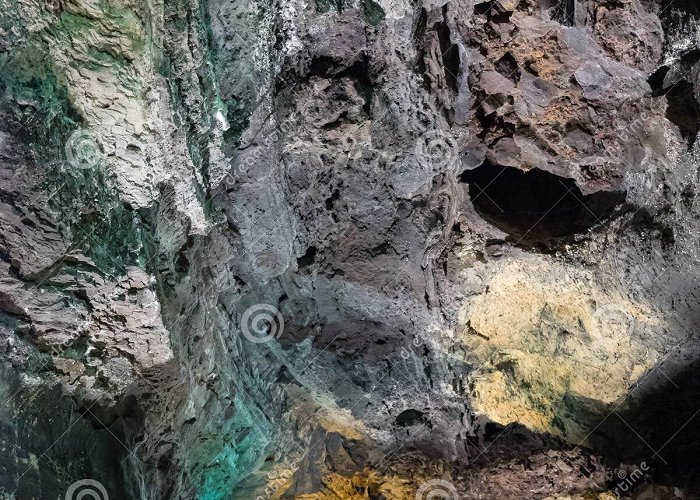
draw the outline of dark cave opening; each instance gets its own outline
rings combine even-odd
[[[700,118],[700,107],[695,97],[694,86],[689,82],[682,80],[673,86],[666,94],[668,105],[666,114],[666,118],[678,126],[682,136],[689,142],[689,147],[692,147],[700,128],[699,122]]]
[[[398,415],[395,420],[396,425],[403,427],[407,427],[415,425],[427,425],[429,421],[423,411],[412,409],[407,409]]]
[[[674,68],[665,65],[661,66],[649,77],[648,81],[654,96],[660,98],[665,97],[668,104],[666,112],[666,118],[677,126],[682,136],[688,143],[689,149],[693,146],[700,128],[700,105],[695,95],[695,89],[693,83],[694,68],[700,59],[700,50],[695,49],[687,52],[681,56]]]
[[[299,269],[305,268],[314,263],[316,255],[318,251],[317,247],[311,245],[306,251],[304,255],[303,255],[297,259],[297,264]]]
[[[621,192],[600,192],[584,196],[573,179],[561,177],[542,170],[532,170],[527,172],[511,167],[496,165],[486,162],[477,168],[464,171],[459,177],[460,182],[468,184],[470,198],[477,213],[487,221],[508,234],[518,244],[525,246],[548,246],[560,239],[571,239],[574,235],[584,234],[595,225],[603,222],[613,214],[616,207],[625,201],[625,194]]]

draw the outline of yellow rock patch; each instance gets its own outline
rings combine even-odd
[[[657,352],[643,344],[639,331],[657,322],[647,309],[626,299],[616,288],[591,272],[567,266],[542,256],[526,260],[502,262],[495,273],[482,278],[483,287],[480,293],[467,298],[461,311],[457,338],[465,344],[476,370],[473,381],[475,389],[474,402],[476,409],[500,424],[519,422],[536,431],[547,431],[572,440],[582,440],[591,429],[586,419],[601,413],[606,406],[624,396],[632,384],[655,363]]]

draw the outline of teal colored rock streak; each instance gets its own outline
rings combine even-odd
[[[259,423],[265,420],[257,417],[237,395],[234,400],[235,415],[226,424],[224,431],[218,431],[203,443],[201,447],[193,449],[190,457],[196,457],[196,463],[192,464],[192,474],[200,485],[197,494],[198,500],[213,500],[230,499],[235,491],[235,485],[246,477],[249,472],[257,465],[263,452],[270,442],[270,430],[261,428]]]
[[[70,105],[66,91],[53,73],[44,42],[36,40],[13,52],[0,54],[0,106],[16,113],[16,120],[23,125],[21,131],[22,137],[38,155],[38,160],[46,166],[45,191],[51,195],[50,204],[61,221],[69,227],[73,242],[73,250],[79,249],[93,260],[102,272],[121,274],[127,265],[136,265],[148,261],[144,243],[144,234],[139,217],[121,202],[114,188],[109,185],[102,165],[96,164],[86,168],[77,168],[69,163],[65,154],[65,145],[73,131],[80,128],[79,118]],[[19,109],[29,109],[20,115]]]

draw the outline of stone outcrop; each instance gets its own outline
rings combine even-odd
[[[98,480],[112,498],[419,498],[435,488],[454,498],[691,498],[700,493],[697,477],[697,315],[699,239],[697,188],[700,10],[685,0],[320,0],[298,1],[0,0],[0,390],[6,403],[0,410],[0,491],[4,498],[61,498],[78,479]]]

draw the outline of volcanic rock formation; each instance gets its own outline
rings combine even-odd
[[[78,497],[78,488],[115,499],[299,499],[529,498],[700,498],[699,239],[700,6],[687,0],[0,0],[0,449],[0,497],[21,500]]]

